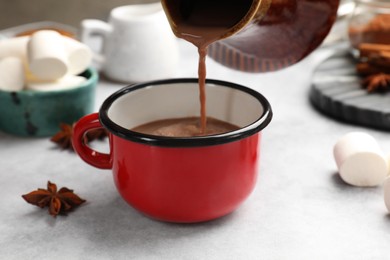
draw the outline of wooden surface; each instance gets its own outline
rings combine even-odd
[[[314,72],[312,80],[312,85],[310,91],[310,98],[313,105],[319,110],[325,114],[336,119],[349,123],[361,125],[388,131],[390,130],[390,92],[382,92],[368,93],[361,85],[362,78],[357,75],[355,71],[355,60],[349,52],[345,51],[339,51],[319,65]]]

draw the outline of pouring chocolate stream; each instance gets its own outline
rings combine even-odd
[[[328,33],[336,17],[339,0],[216,0],[212,1],[206,0],[161,0],[162,4],[173,31],[176,36],[194,44],[198,48],[199,56],[199,88],[201,108],[201,130],[204,134],[206,127],[206,95],[205,90],[206,68],[205,60],[207,54],[220,63],[234,69],[251,72],[261,72],[277,70],[294,64],[305,57],[319,45]]]

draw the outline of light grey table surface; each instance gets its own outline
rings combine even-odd
[[[16,137],[0,133],[0,259],[390,259],[390,218],[384,204],[382,187],[370,188],[356,188],[344,184],[338,176],[332,153],[333,145],[344,134],[351,131],[364,131],[375,137],[386,152],[390,152],[390,133],[342,123],[322,115],[311,106],[308,96],[312,71],[332,51],[330,47],[317,50],[299,64],[278,72],[263,74],[251,74],[233,71],[208,59],[208,77],[236,82],[252,88],[264,94],[271,103],[274,113],[273,122],[262,132],[261,157],[258,182],[254,191],[246,202],[232,214],[214,221],[197,224],[173,224],[156,221],[142,215],[126,204],[117,194],[110,171],[100,170],[86,164],[73,153],[59,150],[46,138],[37,139]],[[39,187],[44,188],[48,180],[73,189],[88,202],[67,216],[51,217],[46,211],[28,204],[20,196]],[[195,48],[185,42],[180,42],[181,61],[176,77],[195,77],[197,68],[197,54]],[[97,87],[96,110],[107,96],[125,85],[111,82],[101,79]]]

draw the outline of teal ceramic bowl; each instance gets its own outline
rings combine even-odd
[[[51,136],[58,132],[60,123],[72,124],[85,115],[93,112],[94,108],[95,95],[95,91],[98,80],[98,72],[94,69],[90,68],[80,75],[87,78],[87,81],[75,88],[64,90],[56,90],[44,92],[30,90],[26,90],[15,92],[0,91],[0,131],[19,136],[38,137]]]

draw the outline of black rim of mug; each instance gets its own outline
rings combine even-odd
[[[174,79],[160,80],[130,85],[121,89],[110,96],[104,101],[99,111],[99,116],[101,124],[111,133],[121,138],[140,143],[158,146],[173,147],[187,147],[206,146],[222,144],[239,140],[255,134],[259,132],[269,124],[272,118],[272,109],[267,99],[261,94],[254,90],[235,83],[211,79],[206,79],[206,84],[213,84],[236,89],[247,93],[256,98],[261,104],[264,109],[263,114],[254,122],[237,130],[217,135],[212,135],[192,137],[169,137],[150,135],[132,131],[120,126],[111,120],[108,115],[108,111],[112,104],[120,97],[129,93],[146,87],[171,84],[184,83],[198,83],[198,78],[178,78]]]

